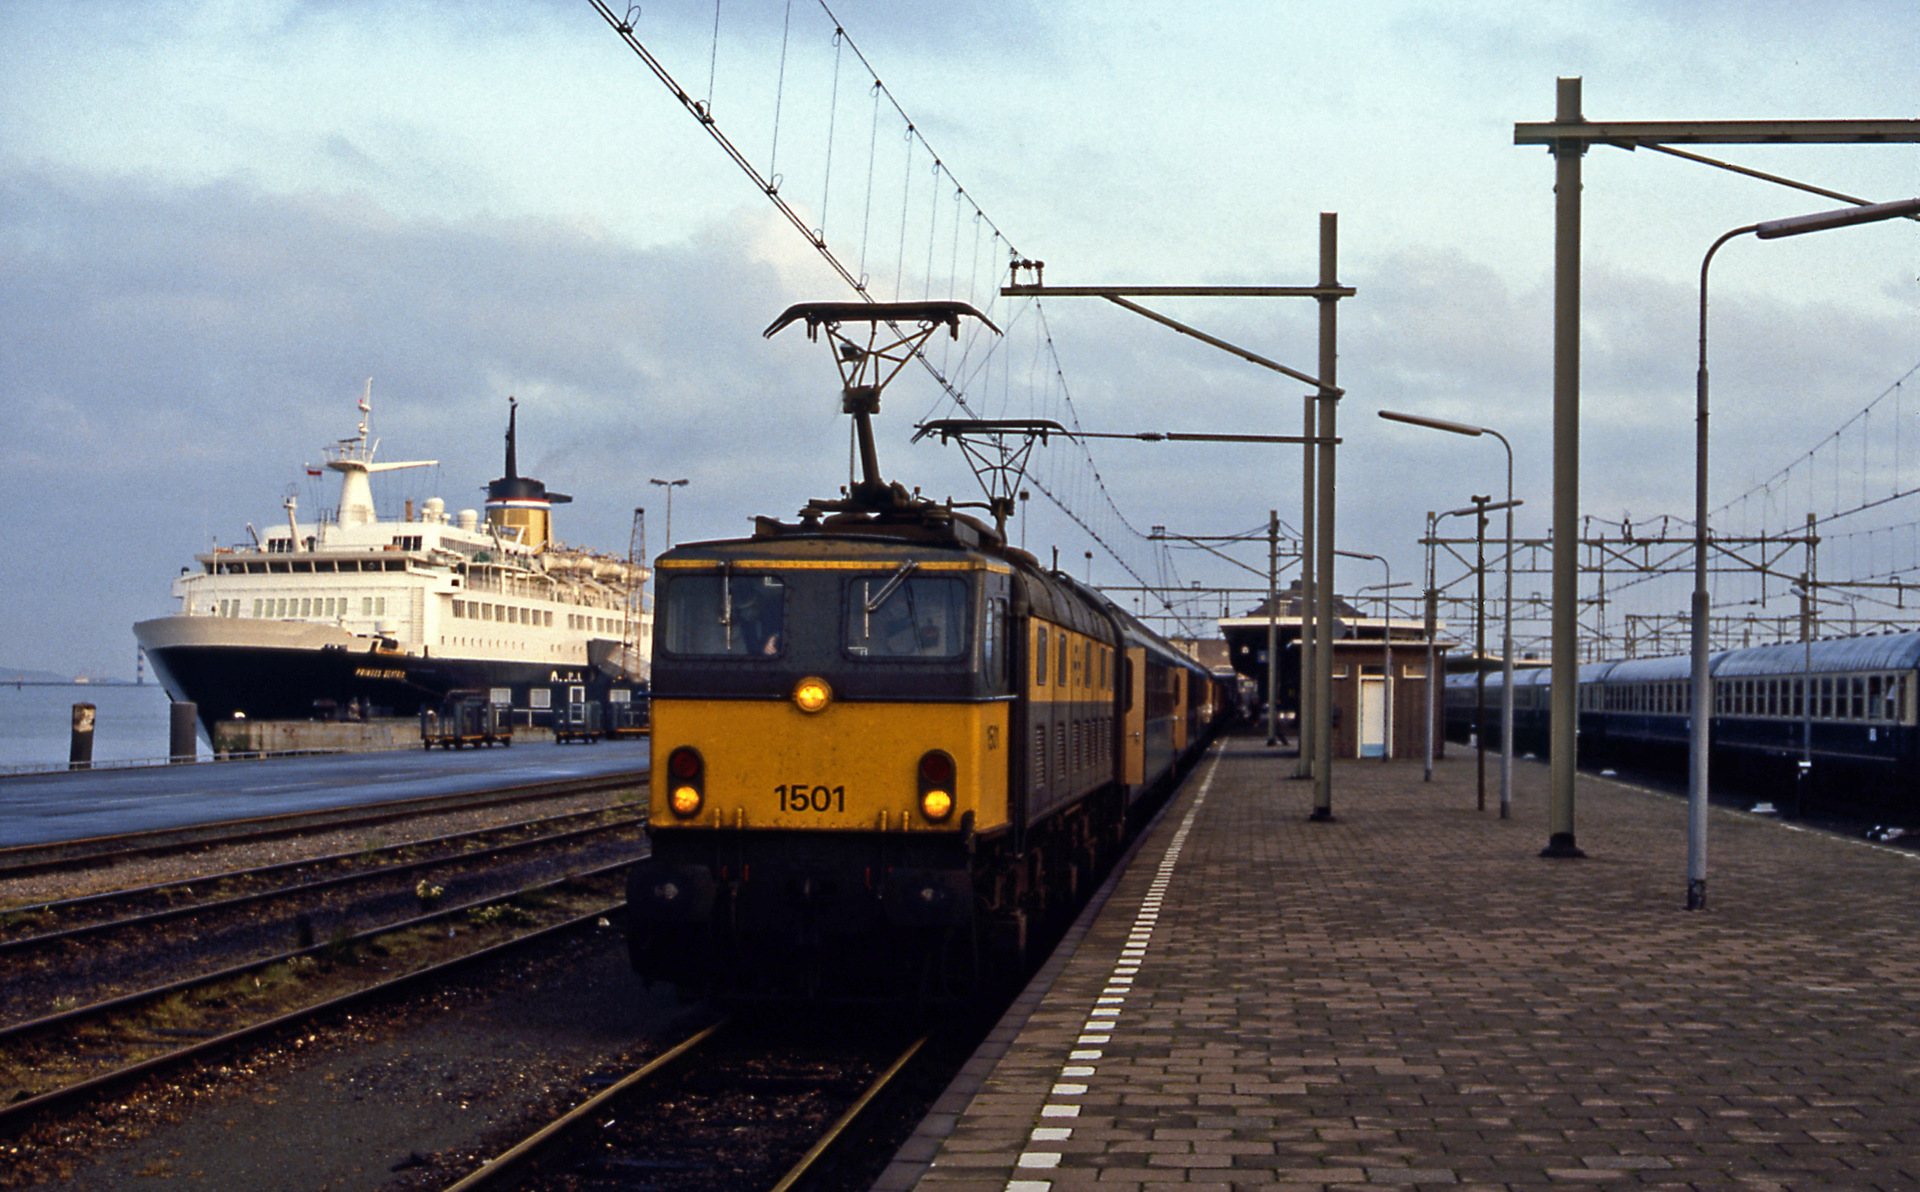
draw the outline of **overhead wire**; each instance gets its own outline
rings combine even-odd
[[[909,226],[913,221],[913,176],[918,153],[924,149],[933,179],[927,206],[927,240],[921,290],[926,297],[935,292],[934,262],[944,195],[941,180],[951,185],[954,226],[946,290],[958,294],[959,219],[969,209],[976,226],[966,289],[971,303],[978,307],[982,240],[1005,247],[1008,261],[1024,257],[951,172],[825,0],[815,0],[831,29],[832,62],[820,210],[817,221],[807,221],[782,193],[782,180],[776,171],[787,102],[793,30],[792,0],[784,6],[779,66],[776,73],[772,130],[767,171],[764,175],[741,153],[713,116],[722,10],[716,0],[709,50],[709,82],[705,102],[693,101],[654,53],[635,34],[632,13],[623,21],[601,0],[589,2],[702,127],[847,285],[868,302],[880,301],[869,284],[875,267],[872,219],[882,155],[879,131],[883,101],[901,123],[902,213],[895,251],[894,299],[903,298]],[[829,242],[831,185],[843,59],[849,52],[871,81],[872,109],[857,269],[849,269]],[[1148,583],[1117,538],[1127,534],[1140,543],[1148,540],[1120,511],[1083,441],[1076,454],[1084,461],[1086,476],[1064,475],[1058,466],[1051,481],[1035,487],[1144,587]],[[956,345],[945,345],[939,365],[922,349],[914,354],[942,391],[941,403],[973,414],[965,387],[1003,348],[972,325]],[[1078,420],[1044,313],[1035,321],[1049,368],[1051,398],[1029,393],[1029,400],[1057,400],[1077,428]],[[1177,573],[1163,546],[1152,565],[1164,579]],[[991,318],[999,298],[998,285],[991,285],[985,311]],[[1021,321],[1002,317],[1009,328]]]

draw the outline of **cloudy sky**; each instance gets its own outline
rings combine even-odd
[[[131,675],[134,620],[171,611],[166,584],[195,553],[276,520],[289,490],[310,510],[333,503],[303,472],[351,424],[369,376],[383,457],[440,460],[382,492],[473,505],[498,471],[507,395],[522,400],[521,470],[575,496],[558,527],[567,540],[624,554],[634,507],[646,505],[655,550],[666,519],[650,477],[691,479],[673,500],[674,538],[730,536],[845,483],[846,432],[826,351],[796,331],[768,341],[759,333],[789,302],[850,296],[800,236],[584,0],[425,6],[373,2],[67,4],[12,0],[0,9],[0,354],[0,482],[12,543],[0,578],[0,665]],[[1503,484],[1498,444],[1388,426],[1374,411],[1407,409],[1498,427],[1514,442],[1521,534],[1543,535],[1549,506],[1552,166],[1546,151],[1512,145],[1513,124],[1551,118],[1557,76],[1582,76],[1589,119],[1920,118],[1920,8],[1905,0],[1820,3],[1022,3],[1017,0],[836,0],[833,13],[924,140],[915,142],[813,0],[649,0],[634,12],[634,33],[793,207],[883,297],[957,294],[984,305],[1008,334],[943,347],[941,359],[982,413],[1077,419],[1088,429],[1299,432],[1301,388],[1092,299],[1020,303],[994,296],[1008,249],[1046,261],[1048,283],[1310,284],[1321,211],[1340,214],[1340,278],[1360,292],[1341,308],[1341,547],[1390,557],[1396,580],[1418,580],[1423,515]],[[1616,523],[1690,511],[1696,282],[1702,251],[1727,228],[1839,204],[1658,154],[1601,148],[1586,160],[1583,510]],[[1712,275],[1716,503],[1795,463],[1920,363],[1920,224],[1901,222],[1723,249]],[[1100,443],[1042,451],[1038,478],[1149,579],[1236,585],[1253,577],[1190,551],[1166,557],[1132,531],[1227,535],[1298,514],[1295,452]],[[1920,194],[1920,146],[1710,147],[1706,152],[1876,201]],[[1853,484],[1912,488],[1920,405],[1896,392],[1795,498],[1773,501],[1773,528]],[[978,495],[953,448],[908,443],[914,421],[953,411],[925,372],[907,372],[889,392],[880,427],[885,471],[936,496]],[[1164,302],[1166,312],[1307,372],[1316,360],[1311,302]],[[1024,541],[1107,584],[1132,583],[1114,557],[1036,493]],[[1649,611],[1683,608],[1685,584],[1643,594]],[[1343,591],[1380,582],[1376,565],[1341,565]],[[1920,520],[1899,501],[1875,514],[1883,528]]]

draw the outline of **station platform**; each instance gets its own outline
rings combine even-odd
[[[1585,859],[1545,859],[1547,767],[1517,761],[1513,818],[1498,819],[1497,759],[1488,764],[1488,810],[1476,811],[1474,759],[1457,751],[1424,783],[1419,761],[1335,763],[1333,822],[1310,823],[1311,784],[1290,779],[1295,764],[1252,737],[1218,742],[1065,945],[875,1187],[939,1192],[1111,1192],[1162,1187],[1332,1189],[1915,1189],[1920,1179],[1920,854],[1715,808],[1710,821],[1707,909],[1686,912],[1685,800],[1582,775],[1574,828]]]

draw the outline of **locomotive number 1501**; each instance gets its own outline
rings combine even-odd
[[[845,812],[845,785],[831,786],[796,784],[778,784],[775,789],[778,797],[780,810],[795,812]]]

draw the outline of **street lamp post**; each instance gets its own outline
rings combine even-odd
[[[1800,600],[1800,629],[1803,648],[1803,672],[1798,684],[1799,696],[1792,702],[1801,712],[1801,757],[1796,768],[1794,818],[1798,819],[1804,814],[1808,785],[1811,780],[1811,719],[1812,715],[1811,678],[1812,615],[1815,607],[1811,584],[1805,572],[1791,590]]]
[[[1486,804],[1485,760],[1486,756],[1484,713],[1485,651],[1486,594],[1484,550],[1487,524],[1486,507],[1492,500],[1487,496],[1476,495],[1469,498],[1475,505],[1476,564],[1475,700],[1474,732],[1476,739],[1476,772],[1477,810],[1484,811]]]
[[[649,483],[665,487],[666,493],[665,539],[668,550],[675,544],[671,532],[671,506],[672,492],[675,487],[686,486],[690,481],[686,478],[668,479],[651,478]]]
[[[1689,717],[1689,783],[1687,910],[1704,909],[1706,902],[1706,861],[1711,703],[1711,680],[1708,668],[1708,631],[1709,599],[1707,591],[1708,487],[1707,477],[1708,435],[1707,303],[1709,267],[1719,248],[1734,237],[1753,232],[1758,239],[1773,239],[1920,214],[1920,198],[1858,206],[1747,225],[1726,232],[1713,242],[1702,259],[1699,290],[1699,346],[1696,383],[1694,586],[1690,610],[1691,671]]]
[[[1506,558],[1502,652],[1503,656],[1503,680],[1501,718],[1502,746],[1500,796],[1500,818],[1509,819],[1511,814],[1512,787],[1514,692],[1512,627],[1513,623],[1513,509],[1518,505],[1513,496],[1513,454],[1510,442],[1499,432],[1489,428],[1394,411],[1380,410],[1379,414],[1383,419],[1474,437],[1490,435],[1502,443],[1506,456],[1506,489],[1505,548]]]
[[[1435,533],[1437,513],[1427,511],[1427,547],[1424,625],[1426,644],[1423,781],[1431,782],[1435,756],[1435,728],[1437,697],[1436,687],[1439,681],[1436,669],[1437,597],[1435,569]]]
[[[1267,666],[1266,671],[1267,736],[1266,744],[1270,749],[1278,744],[1277,718],[1278,656],[1278,519],[1277,510],[1270,510],[1268,533],[1269,557],[1268,580]]]

